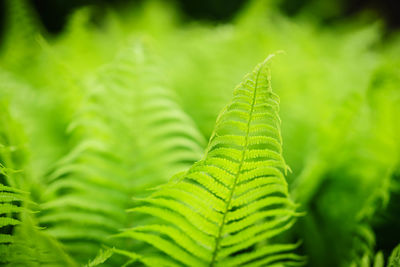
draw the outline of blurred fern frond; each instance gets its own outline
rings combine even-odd
[[[38,211],[38,207],[31,199],[30,195],[26,190],[30,188],[31,181],[27,180],[26,165],[26,156],[21,137],[21,130],[10,116],[4,103],[0,101],[0,208],[0,263],[12,266],[45,266],[64,265],[75,266],[74,262],[64,251],[61,245],[56,241],[42,232],[35,222],[34,213]]]
[[[199,159],[203,151],[204,139],[188,116],[180,110],[168,91],[144,75],[146,67],[152,67],[151,63],[143,61],[144,54],[137,47],[124,50],[114,62],[102,68],[86,83],[88,94],[84,99],[80,109],[68,129],[71,134],[72,150],[57,163],[48,179],[48,186],[44,196],[43,211],[40,216],[40,222],[47,232],[59,240],[67,247],[68,251],[83,262],[92,257],[103,244],[116,245],[109,237],[128,225],[126,210],[131,204],[131,197],[145,193],[145,190],[164,182],[171,175],[186,168]]]

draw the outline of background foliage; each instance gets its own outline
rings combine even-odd
[[[186,21],[175,6],[161,1],[147,1],[112,7],[87,6],[77,9],[69,15],[64,29],[56,36],[48,33],[28,1],[10,0],[4,3],[5,19],[0,57],[0,263],[24,266],[62,265],[73,266],[87,263],[106,247],[91,264],[118,266],[131,259],[128,264],[137,265],[134,253],[154,253],[146,244],[130,239],[116,237],[127,229],[139,224],[144,225],[151,219],[140,214],[127,212],[128,208],[137,207],[137,198],[149,196],[152,188],[163,185],[175,174],[186,170],[203,157],[219,113],[230,100],[234,88],[251,69],[269,54],[276,53],[272,66],[272,88],[280,97],[280,117],[282,121],[283,156],[290,169],[286,177],[290,194],[302,215],[279,239],[285,243],[295,244],[296,254],[305,256],[307,266],[399,266],[400,217],[400,35],[393,31],[388,33],[380,20],[367,12],[328,25],[320,23],[334,10],[324,6],[325,15],[315,16],[318,5],[309,5],[290,18],[280,12],[279,3],[272,1],[252,1],[243,5],[237,14],[224,23]]]

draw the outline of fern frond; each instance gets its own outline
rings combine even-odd
[[[233,100],[220,114],[203,159],[195,164],[187,171],[174,179],[147,198],[143,199],[131,212],[147,214],[154,222],[133,228],[120,234],[149,244],[166,257],[161,265],[182,266],[235,266],[239,265],[254,266],[266,265],[271,266],[298,264],[303,259],[292,252],[296,245],[290,244],[281,244],[273,240],[292,226],[297,215],[296,206],[290,199],[286,182],[284,177],[287,167],[282,156],[282,147],[278,112],[279,104],[279,97],[272,92],[268,65],[269,57],[251,73],[245,77],[243,82],[235,89]],[[143,256],[150,260],[158,261],[160,256]]]
[[[116,246],[115,240],[108,239],[109,236],[128,226],[126,209],[132,205],[131,197],[145,193],[145,190],[164,182],[172,173],[184,170],[201,157],[203,150],[204,139],[188,116],[182,112],[169,91],[157,83],[153,78],[153,63],[146,61],[146,56],[138,46],[124,50],[114,62],[102,68],[92,77],[87,82],[88,93],[80,109],[68,129],[71,134],[71,140],[74,144],[69,154],[59,161],[48,178],[48,185],[42,207],[44,211],[40,217],[40,222],[47,232],[59,240],[82,262],[87,262],[87,258],[92,258],[102,245]],[[146,72],[142,76],[139,71]]]
[[[3,103],[0,103],[0,206],[0,263],[15,266],[29,266],[62,265],[75,266],[74,261],[67,256],[60,245],[54,240],[48,236],[42,233],[35,223],[33,214],[37,209],[37,205],[34,205],[29,193],[21,189],[27,187],[29,183],[27,175],[22,169],[25,167],[25,153],[20,139],[21,131],[9,115]]]

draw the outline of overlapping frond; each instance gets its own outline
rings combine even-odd
[[[17,256],[18,252],[14,252],[15,248],[14,244],[16,240],[15,236],[13,234],[15,226],[20,225],[21,221],[18,215],[25,209],[21,206],[21,202],[27,197],[21,191],[11,187],[0,184],[0,253],[2,257],[0,257],[2,263],[6,263],[13,262],[19,260]],[[2,165],[2,174],[5,175],[5,169]]]
[[[140,260],[150,265],[156,263],[160,266],[237,266],[241,265],[252,266],[266,265],[270,266],[295,265],[301,263],[301,258],[292,252],[296,244],[284,244],[273,242],[274,238],[292,226],[297,215],[296,206],[290,199],[285,178],[287,167],[282,156],[282,144],[278,112],[279,104],[279,97],[272,92],[267,60],[256,67],[235,90],[233,100],[222,112],[218,118],[204,157],[187,171],[181,174],[147,198],[143,199],[131,211],[135,213],[145,213],[154,219],[154,224],[148,224],[135,227],[121,234],[149,244],[166,257],[144,255]]]
[[[32,218],[32,212],[29,208],[29,195],[25,192],[18,189],[0,184],[0,264],[15,266],[76,266],[75,262],[66,254],[60,244],[42,232],[35,224]]]
[[[84,262],[95,255],[102,244],[117,245],[109,236],[128,226],[126,209],[131,206],[131,198],[164,181],[174,172],[187,168],[201,157],[204,140],[189,117],[182,112],[166,90],[137,72],[150,66],[140,58],[144,55],[134,49],[128,49],[112,63],[101,69],[87,81],[88,94],[76,116],[68,129],[71,133],[72,149],[63,159],[59,161],[48,178],[49,184],[44,197],[43,211],[40,216],[40,224],[46,227],[46,231],[66,245],[68,251]]]
[[[21,132],[14,121],[10,117],[4,104],[0,102],[0,264],[15,266],[44,266],[65,265],[74,266],[75,264],[64,252],[61,246],[54,240],[42,233],[34,221],[33,210],[37,211],[37,207],[31,199],[29,193],[21,189],[27,187],[26,174],[23,170],[25,166],[25,153],[21,139]]]

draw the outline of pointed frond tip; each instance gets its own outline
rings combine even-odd
[[[146,225],[137,226],[124,232],[120,236],[137,240],[146,243],[156,251],[150,255],[143,255],[147,262],[159,262],[160,257],[164,257],[163,265],[174,266],[235,266],[239,265],[254,266],[266,265],[271,266],[282,266],[301,265],[305,259],[293,252],[299,244],[283,244],[275,239],[291,227],[301,213],[297,212],[297,205],[291,200],[285,178],[287,167],[282,155],[282,139],[278,112],[279,106],[279,98],[272,90],[268,64],[274,55],[270,55],[250,73],[246,75],[241,83],[235,88],[233,99],[223,110],[218,117],[204,157],[183,174],[179,175],[145,199],[141,199],[131,212],[143,214],[149,217]]]
[[[107,248],[105,249],[101,249],[97,255],[93,260],[89,261],[89,263],[84,266],[86,267],[92,267],[97,266],[103,263],[109,259],[113,254],[114,252],[114,248]]]

